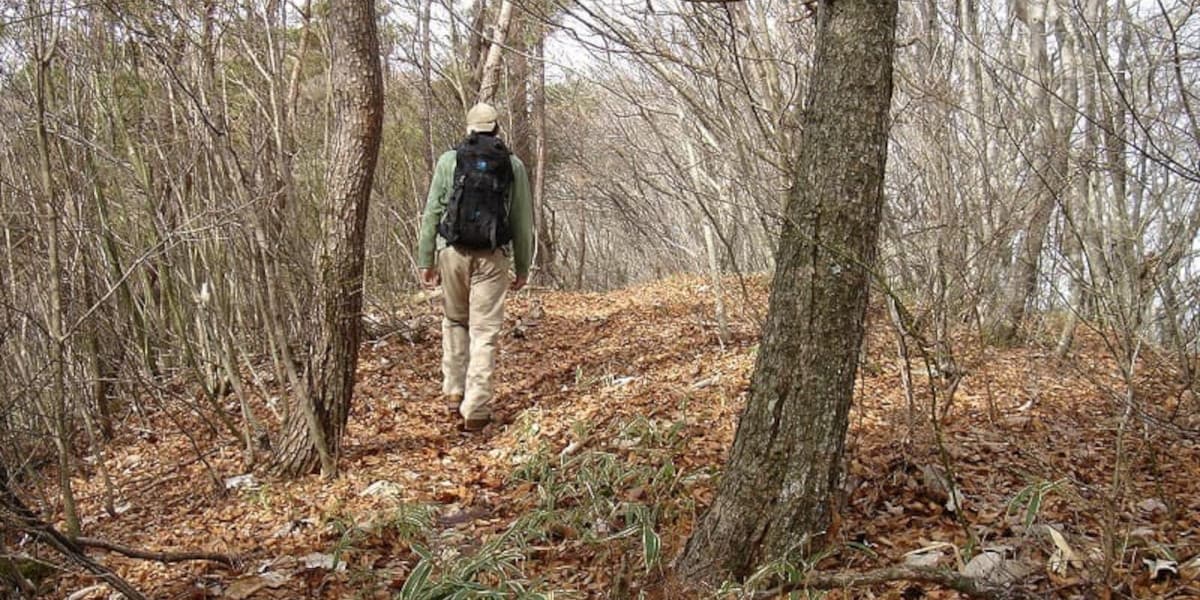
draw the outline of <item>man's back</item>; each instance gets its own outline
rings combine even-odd
[[[418,263],[424,285],[431,287],[440,282],[443,288],[443,328],[442,394],[445,405],[462,417],[464,430],[479,431],[492,422],[492,377],[506,291],[520,289],[527,280],[533,240],[530,188],[524,163],[509,152],[497,135],[499,129],[495,110],[484,103],[473,107],[467,114],[468,139],[456,149],[441,154],[435,168],[421,224]],[[515,279],[509,272],[510,267],[516,269]]]

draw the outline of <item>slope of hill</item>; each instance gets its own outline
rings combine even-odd
[[[429,328],[416,344],[397,337],[363,346],[356,397],[338,479],[282,481],[242,470],[239,449],[181,406],[164,406],[158,415],[133,415],[146,435],[126,441],[105,458],[120,497],[119,516],[105,515],[99,477],[76,481],[89,534],[141,548],[210,550],[239,556],[240,570],[198,561],[167,565],[109,555],[100,559],[156,598],[395,597],[442,597],[470,585],[508,597],[554,591],[556,597],[670,597],[661,575],[711,496],[747,393],[756,345],[755,315],[765,310],[765,283],[752,281],[750,306],[731,293],[733,340],[722,348],[712,322],[711,291],[697,279],[678,278],[608,294],[530,293],[511,299],[500,362],[497,406],[511,421],[477,434],[462,433],[437,399],[440,355],[435,307],[423,306],[417,320]],[[820,570],[856,570],[905,563],[956,568],[986,547],[1038,595],[1082,596],[1199,594],[1200,503],[1195,474],[1200,457],[1194,420],[1200,408],[1147,365],[1136,399],[1162,421],[1123,415],[1113,365],[1097,341],[1083,335],[1079,357],[1063,363],[1036,349],[983,349],[965,337],[957,343],[963,378],[937,428],[929,417],[931,390],[939,390],[939,413],[950,399],[914,357],[914,407],[908,407],[892,328],[883,313],[872,319],[851,421],[844,500],[827,551],[815,559]],[[935,587],[898,582],[841,593],[851,596],[954,596]],[[1174,559],[1181,574],[1151,581],[1143,559]],[[95,582],[68,576],[59,589],[70,593]],[[266,398],[257,409],[267,417],[283,402]],[[947,466],[957,484],[952,500],[945,483]],[[789,571],[779,565],[761,578]]]

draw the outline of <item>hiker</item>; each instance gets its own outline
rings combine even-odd
[[[461,416],[463,430],[480,431],[492,421],[492,377],[495,364],[496,342],[503,320],[503,305],[507,290],[519,291],[527,282],[533,237],[530,188],[524,163],[507,149],[500,137],[496,109],[481,102],[470,109],[466,115],[467,137],[458,147],[442,154],[437,162],[421,224],[418,261],[422,282],[429,290],[441,283],[444,293],[442,392],[448,410]],[[515,278],[509,271],[515,267]]]

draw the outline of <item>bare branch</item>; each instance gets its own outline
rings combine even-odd
[[[181,552],[153,551],[140,550],[102,539],[83,537],[74,539],[79,546],[103,549],[132,558],[167,563],[194,561],[204,561],[220,563],[230,567],[236,567],[238,562],[236,557],[224,554],[199,551],[185,551]]]

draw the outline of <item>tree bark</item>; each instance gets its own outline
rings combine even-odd
[[[719,339],[722,348],[729,343],[730,337],[723,297],[721,274],[718,255],[713,237],[712,226],[706,222],[703,226],[710,281],[713,289]]]
[[[366,219],[370,191],[381,139],[382,111],[382,80],[375,12],[371,0],[334,0],[329,13],[332,53],[335,123],[327,177],[328,199],[322,215],[322,243],[316,266],[320,284],[316,319],[317,329],[310,348],[304,386],[298,392],[284,424],[284,435],[276,454],[276,472],[289,477],[311,473],[319,463],[323,476],[336,475],[336,462],[351,403],[360,332]]]
[[[497,21],[484,63],[483,63],[477,102],[483,102],[490,103],[494,102],[495,93],[499,78],[501,62],[500,61],[507,34],[512,17],[512,1],[504,0],[499,10]]]
[[[579,290],[583,289],[587,256],[587,238],[588,216],[587,207],[580,205],[580,211],[579,230],[577,238],[578,250],[578,261],[576,273],[574,289]]]
[[[467,67],[469,72],[468,80],[463,87],[465,91],[461,99],[464,111],[469,107],[470,99],[469,94],[477,92],[482,72],[487,44],[485,25],[487,14],[487,0],[473,0],[471,7],[468,12],[471,16],[471,22],[467,33],[468,57]],[[452,35],[457,29],[452,28]]]
[[[420,17],[421,70],[422,84],[421,96],[422,106],[422,135],[424,144],[423,155],[425,170],[425,178],[422,189],[428,189],[431,184],[436,157],[432,131],[433,107],[431,32],[430,28],[432,0],[421,0]]]
[[[536,232],[536,266],[544,281],[550,281],[555,279],[552,271],[555,248],[553,231],[545,199],[546,115],[545,76],[544,53],[546,30],[544,26],[539,24],[533,64],[533,73],[532,116],[534,139],[533,199],[535,208]]]
[[[531,166],[534,153],[529,96],[530,62],[526,55],[529,47],[528,39],[530,24],[527,19],[514,16],[510,25],[509,46],[514,50],[507,62],[509,101],[509,114],[512,124],[508,136],[513,152],[527,164]]]
[[[786,211],[766,325],[752,381],[751,397],[743,414],[718,495],[692,534],[677,564],[680,576],[693,583],[717,583],[728,577],[744,577],[765,561],[792,557],[823,531],[831,519],[831,502],[839,477],[868,296],[868,271],[875,259],[877,233],[882,209],[897,4],[894,0],[823,0],[819,7],[813,72],[799,144],[800,154]]]

